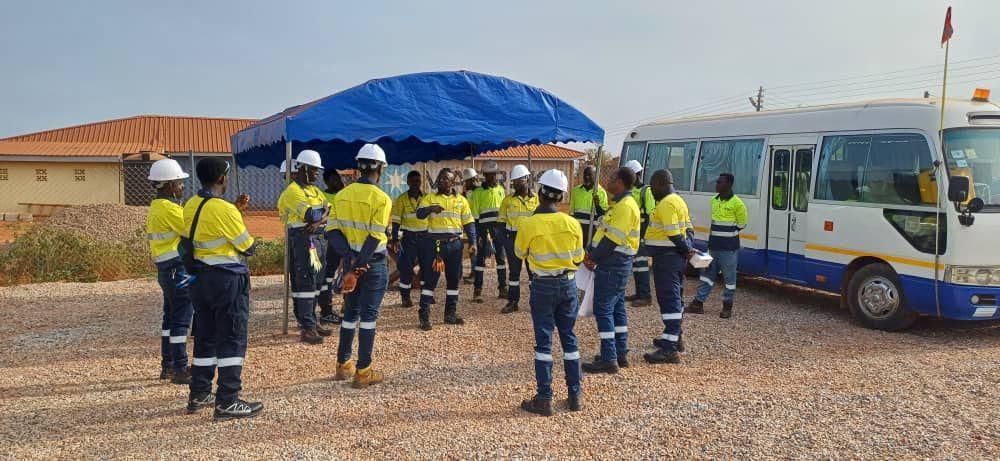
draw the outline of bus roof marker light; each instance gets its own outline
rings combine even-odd
[[[992,92],[988,89],[976,88],[972,97],[972,101],[979,102],[989,102],[990,92]]]

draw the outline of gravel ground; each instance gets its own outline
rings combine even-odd
[[[117,204],[97,204],[95,205],[81,205],[63,208],[55,212],[46,220],[46,224],[51,226],[80,232],[84,235],[91,236],[98,240],[124,242],[134,239],[139,236],[145,237],[146,221],[149,207],[139,206],[129,206]]]
[[[533,339],[528,312],[501,316],[499,299],[460,307],[469,324],[453,328],[442,324],[443,286],[433,313],[434,332],[416,330],[416,312],[398,307],[398,294],[387,295],[376,344],[376,366],[388,376],[384,384],[360,391],[332,380],[336,341],[309,347],[281,334],[281,277],[255,278],[250,344],[243,396],[265,402],[265,411],[254,420],[213,423],[209,412],[184,415],[186,388],[158,381],[159,290],[151,279],[88,284],[58,283],[0,288],[0,459],[96,458],[298,459],[445,458],[905,458],[1000,459],[1000,325],[922,320],[909,332],[893,334],[862,329],[831,298],[757,283],[742,283],[735,318],[719,320],[717,297],[708,303],[708,314],[687,316],[685,325],[688,350],[681,365],[653,366],[641,363],[640,352],[662,327],[654,308],[630,308],[633,366],[616,376],[587,376],[584,381],[585,411],[574,414],[560,408],[554,418],[543,418],[520,412],[516,404],[533,393]],[[593,319],[582,319],[577,328],[585,358],[596,352],[598,341]],[[561,369],[556,366],[556,399],[566,398]],[[462,297],[469,300],[471,287],[463,284]]]

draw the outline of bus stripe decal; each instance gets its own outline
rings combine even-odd
[[[894,262],[913,266],[934,269],[934,263],[926,261],[900,257],[877,253],[860,251],[848,249],[832,247],[817,244],[807,243],[804,248],[808,250],[852,256],[870,256],[882,259],[889,262]],[[943,264],[938,267],[943,268]]]

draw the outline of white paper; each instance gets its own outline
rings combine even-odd
[[[594,273],[581,263],[575,275],[577,288],[584,291],[584,295],[580,303],[578,311],[578,317],[589,317],[593,316],[594,281]]]
[[[703,269],[708,267],[711,263],[713,259],[710,255],[703,253],[697,253],[689,259],[689,263],[696,269]]]

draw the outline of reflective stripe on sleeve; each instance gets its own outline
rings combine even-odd
[[[238,247],[244,243],[251,238],[251,237],[248,231],[244,231],[239,235],[231,241],[231,242],[234,247]]]

